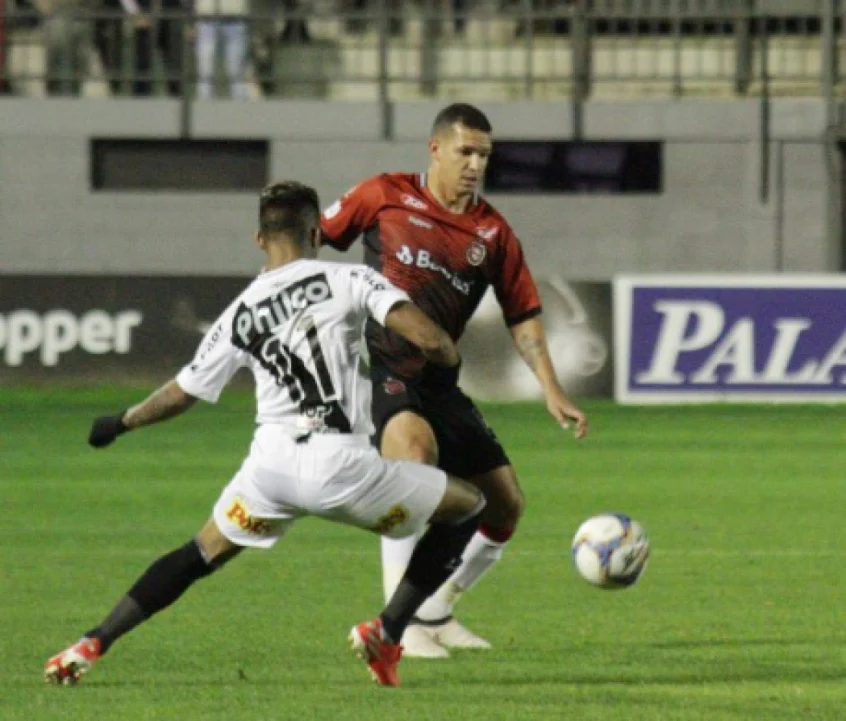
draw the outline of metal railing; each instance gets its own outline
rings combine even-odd
[[[0,34],[0,91],[23,96],[80,95],[92,97],[168,95],[191,97],[207,94],[222,96],[395,100],[433,97],[481,100],[550,99],[598,97],[786,95],[835,97],[846,85],[838,60],[844,49],[843,29],[846,3],[836,0],[392,0],[323,0],[253,3],[252,14],[202,18],[180,11],[175,0],[154,0],[149,16],[130,16],[122,10],[103,11],[104,0],[0,0],[4,11]],[[199,70],[213,34],[204,20],[220,30],[213,72]],[[231,33],[241,45],[226,56],[224,27],[242,27]]]

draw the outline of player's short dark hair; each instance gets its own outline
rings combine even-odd
[[[307,244],[309,232],[319,222],[320,208],[319,197],[315,189],[297,181],[289,180],[270,184],[261,191],[259,202],[259,231],[262,236],[267,237],[272,235],[283,234],[303,245]]]
[[[449,129],[457,123],[469,129],[488,133],[492,133],[492,127],[486,115],[475,106],[463,103],[455,103],[444,108],[436,115],[432,128],[432,136]]]

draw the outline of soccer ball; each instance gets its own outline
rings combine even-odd
[[[609,513],[591,517],[579,526],[572,543],[572,557],[578,573],[589,583],[604,589],[622,589],[633,585],[641,575],[646,565],[650,548],[648,539],[642,525],[622,513]]]

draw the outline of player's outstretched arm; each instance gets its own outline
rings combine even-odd
[[[460,363],[460,358],[457,348],[447,333],[414,304],[410,302],[397,303],[388,313],[385,325],[402,336],[420,349],[428,361],[452,368],[457,368]]]
[[[575,422],[575,438],[580,439],[587,435],[588,427],[587,417],[568,397],[560,385],[550,356],[543,323],[540,317],[534,317],[510,327],[512,337],[523,359],[535,374],[542,388],[550,414],[565,428],[569,427],[569,421]]]
[[[198,400],[184,391],[173,378],[151,394],[145,400],[122,413],[110,416],[100,416],[94,420],[89,436],[89,444],[97,449],[108,446],[120,435],[130,430],[159,422],[183,413]]]

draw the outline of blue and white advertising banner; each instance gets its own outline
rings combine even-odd
[[[752,275],[742,276],[652,275],[616,277],[613,286],[615,379],[615,398],[622,403],[669,403],[723,401],[774,402],[846,402],[846,275]]]

